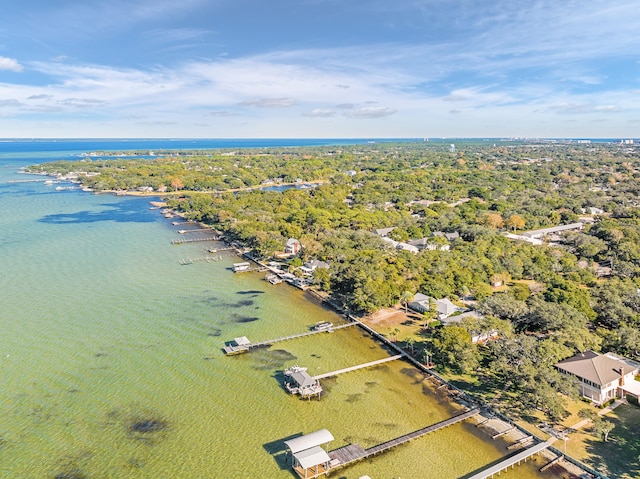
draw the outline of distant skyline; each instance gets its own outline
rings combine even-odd
[[[577,138],[640,138],[640,40],[637,17],[638,2],[631,0],[394,0],[274,0],[270,1],[216,0],[24,0],[3,6],[0,24],[0,138],[58,137],[235,138],[550,137]]]

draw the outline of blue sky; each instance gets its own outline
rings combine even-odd
[[[22,0],[4,5],[0,20],[0,137],[521,137],[640,137],[640,22],[636,0],[170,0]]]

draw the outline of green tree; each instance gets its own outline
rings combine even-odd
[[[400,300],[401,304],[404,306],[405,310],[405,314],[409,313],[408,312],[408,304],[412,301],[413,301],[415,294],[410,291],[406,290],[401,293]]]
[[[432,340],[432,343],[440,363],[449,367],[453,370],[465,373],[469,373],[473,371],[478,367],[480,358],[476,347],[472,343],[470,334],[464,327],[458,326],[447,326],[438,329]]]

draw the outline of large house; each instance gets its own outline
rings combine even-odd
[[[285,253],[290,255],[294,255],[299,253],[301,249],[301,245],[300,241],[294,238],[289,238],[285,246]]]
[[[601,355],[593,351],[586,351],[554,365],[561,373],[576,377],[579,381],[581,395],[597,404],[601,404],[616,398],[631,395],[636,397],[640,396],[640,383],[634,379],[639,373],[638,364],[610,353]]]
[[[433,299],[428,296],[421,293],[416,293],[413,300],[408,303],[408,307],[418,312],[423,313],[430,310],[433,304],[437,312],[439,320],[444,320],[456,312],[463,311],[464,309],[459,307],[454,304],[447,298],[436,300]]]

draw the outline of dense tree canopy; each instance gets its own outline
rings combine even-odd
[[[283,249],[288,238],[297,238],[303,243],[302,258],[326,260],[330,269],[314,272],[313,284],[352,312],[370,312],[406,300],[406,292],[420,292],[436,298],[475,299],[484,319],[432,330],[429,346],[439,366],[466,373],[484,369],[516,408],[544,410],[550,417],[559,417],[563,411],[556,392],[570,393],[572,387],[552,368],[554,363],[588,348],[640,357],[640,171],[638,164],[640,149],[614,144],[579,145],[571,142],[501,143],[470,142],[457,145],[457,153],[450,153],[445,142],[415,142],[309,148],[167,152],[162,157],[145,158],[142,151],[134,159],[105,154],[103,159],[51,163],[30,168],[32,172],[76,175],[84,185],[99,191],[116,190],[167,192],[168,206],[182,212],[186,218],[203,222],[266,257]],[[507,238],[505,234],[580,221],[585,223],[583,230],[546,238],[542,246]],[[375,234],[375,229],[394,227],[388,236],[395,241],[423,240],[431,245],[417,253],[396,249]],[[470,335],[498,331],[500,338],[483,347],[472,343]],[[498,291],[489,284],[498,277],[506,284]],[[447,239],[443,233],[455,233],[459,239]],[[315,187],[300,188],[311,181]]]

